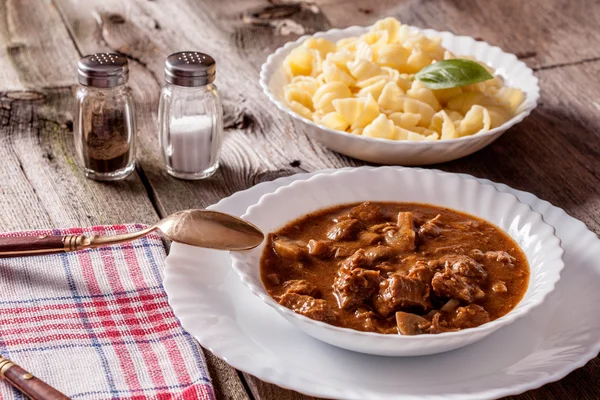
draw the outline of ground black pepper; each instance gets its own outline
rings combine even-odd
[[[87,178],[103,181],[113,181],[123,179],[133,171],[135,166],[135,139],[136,131],[134,102],[131,90],[127,85],[129,73],[127,58],[119,54],[107,53],[98,53],[82,57],[78,63],[78,80],[80,84],[76,94],[77,101],[74,122],[74,138],[79,162],[84,168],[84,173]]]
[[[130,144],[128,138],[128,132],[125,113],[122,109],[113,109],[111,110],[104,110],[100,112],[92,111],[91,120],[89,127],[89,131],[84,133],[83,150],[83,157],[86,168],[102,173],[109,173],[117,171],[127,167],[130,159]]]

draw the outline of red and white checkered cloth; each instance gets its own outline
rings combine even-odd
[[[152,234],[143,239],[125,244],[65,254],[0,259],[0,353],[73,399],[194,399],[209,400],[215,397],[201,349],[192,337],[183,330],[168,304],[162,285],[162,276],[166,255],[160,236]],[[142,230],[144,225],[119,225],[110,227],[76,228],[64,230],[26,232],[2,236],[89,234],[110,235]],[[4,382],[0,382],[0,399],[25,399],[23,395]]]

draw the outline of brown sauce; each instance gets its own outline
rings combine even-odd
[[[261,260],[261,278],[268,293],[281,304],[303,315],[341,327],[383,333],[399,333],[407,335],[453,331],[477,326],[505,315],[519,303],[528,287],[529,269],[525,255],[514,240],[494,225],[474,216],[446,208],[414,203],[367,203],[344,205],[318,211],[295,220],[270,235]]]

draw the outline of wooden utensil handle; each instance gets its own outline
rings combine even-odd
[[[59,391],[31,374],[19,366],[7,359],[0,357],[0,375],[15,387],[33,400],[69,400],[69,398]]]
[[[0,238],[0,257],[7,257],[31,255],[47,254],[61,252],[65,251],[65,242],[66,236],[24,236],[22,237],[8,237]]]

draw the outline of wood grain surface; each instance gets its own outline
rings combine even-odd
[[[406,23],[476,37],[517,55],[537,72],[542,92],[540,104],[531,116],[482,151],[457,161],[434,166],[445,171],[469,173],[536,194],[585,222],[595,233],[600,232],[600,36],[600,5],[597,0],[427,0],[326,0],[293,2],[281,0],[85,0],[1,0],[0,5],[0,143],[0,230],[13,230],[134,222],[150,223],[167,214],[185,208],[203,207],[257,183],[300,172],[356,165],[363,163],[332,152],[307,137],[301,128],[267,102],[258,85],[258,72],[266,57],[278,47],[302,34],[337,27],[369,24],[381,17],[394,16]],[[157,100],[163,79],[164,59],[168,53],[191,49],[207,52],[217,59],[217,84],[224,99],[225,131],[221,168],[215,176],[202,182],[186,182],[169,177],[162,167],[156,131]],[[100,51],[116,51],[129,57],[131,82],[138,111],[138,162],[135,174],[118,183],[100,183],[87,180],[75,164],[72,140],[73,95],[76,84],[75,68],[79,56]],[[235,370],[205,351],[218,399],[301,400],[307,397],[264,382]],[[510,399],[600,399],[600,361],[598,357],[560,381]]]

